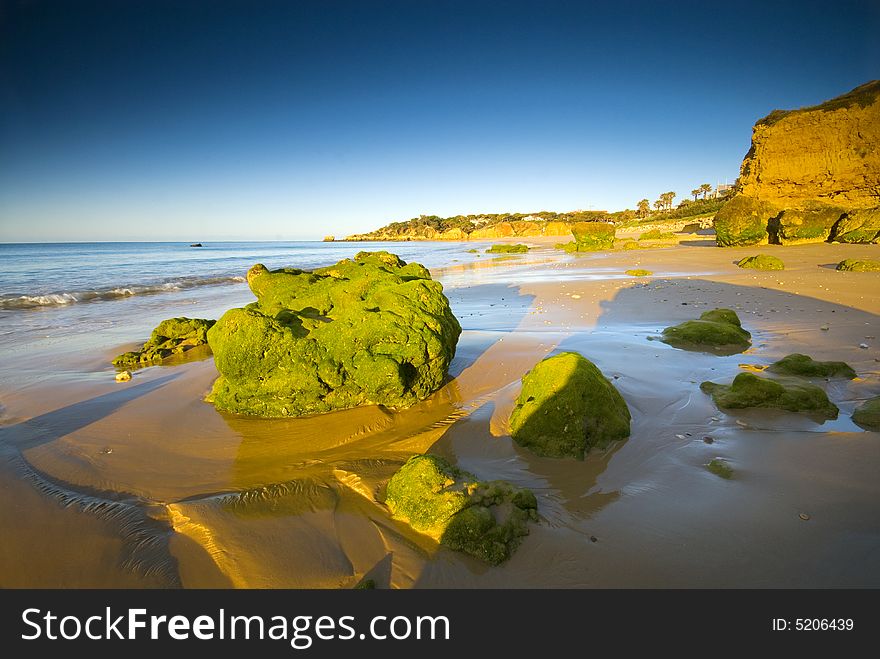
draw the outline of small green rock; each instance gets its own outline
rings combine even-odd
[[[736,313],[729,309],[720,308],[703,313],[698,320],[686,321],[678,325],[663,329],[662,340],[668,344],[681,349],[701,351],[724,355],[733,354],[746,350],[750,344],[751,334],[743,329]]]
[[[541,456],[582,458],[592,448],[604,448],[614,441],[628,437],[630,432],[630,413],[622,396],[595,365],[578,353],[564,352],[540,361],[522,380],[522,389],[509,420],[510,432],[514,441]]]
[[[770,255],[761,254],[744,258],[737,262],[738,267],[746,269],[769,270],[784,270],[785,268],[782,260],[774,256]]]
[[[839,377],[850,379],[857,377],[856,373],[846,362],[836,361],[816,361],[806,355],[795,353],[787,356],[769,366],[767,370],[779,374],[809,377],[822,377],[826,378]]]
[[[185,352],[196,346],[207,344],[207,331],[217,322],[212,320],[178,317],[162,321],[152,332],[150,337],[140,350],[123,353],[112,360],[112,364],[119,368],[143,367],[162,362],[165,358]]]
[[[841,271],[864,272],[880,271],[880,262],[872,260],[847,259],[837,263],[836,270]]]
[[[526,253],[531,249],[525,244],[495,244],[484,251],[487,253],[513,254]]]
[[[707,465],[707,469],[712,473],[724,479],[730,479],[733,475],[733,469],[728,465],[726,461],[717,458],[710,461]]]
[[[866,401],[853,412],[852,419],[854,423],[867,430],[880,432],[880,395]]]
[[[507,560],[528,532],[528,521],[537,521],[537,500],[530,490],[515,487],[504,481],[479,481],[477,477],[452,465],[440,456],[427,454],[413,456],[393,475],[386,488],[386,503],[394,516],[406,522],[415,530],[435,538],[442,544],[452,549],[472,555],[493,565],[497,565]]]
[[[653,275],[653,272],[648,270],[642,269],[630,269],[625,271],[625,274],[630,276],[637,277],[645,277]]]
[[[612,249],[615,235],[615,228],[613,224],[602,222],[579,222],[572,224],[571,230],[577,245],[572,251],[593,251],[607,249]]]
[[[711,382],[704,382],[699,386],[703,392],[711,395],[716,405],[722,409],[767,408],[773,408],[812,415],[824,419],[836,419],[839,411],[836,405],[830,402],[822,389],[814,385],[798,381],[786,381],[761,378],[751,373],[739,373],[730,385],[723,385]]]
[[[473,249],[466,250],[466,253],[478,254],[479,252],[479,250],[472,248]]]
[[[677,238],[673,232],[663,232],[659,229],[654,229],[641,234],[638,239],[639,241],[652,240],[671,240]]]

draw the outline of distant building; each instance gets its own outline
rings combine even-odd
[[[714,198],[722,197],[728,194],[733,188],[733,184],[728,184],[718,184],[715,190],[714,194]]]

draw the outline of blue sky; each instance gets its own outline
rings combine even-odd
[[[7,2],[0,0],[0,241],[308,239],[349,234],[422,214],[624,208],[672,189],[681,197],[701,183],[733,182],[749,143],[752,123],[773,109],[816,104],[880,75],[880,5],[876,1],[720,3],[407,1],[395,2]]]

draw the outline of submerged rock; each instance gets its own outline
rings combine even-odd
[[[729,309],[720,308],[705,312],[696,320],[687,321],[663,330],[662,339],[665,343],[681,349],[709,352],[717,354],[734,354],[746,350],[750,344],[751,334],[742,328],[740,321],[735,312]]]
[[[880,432],[880,395],[866,401],[853,412],[852,419],[854,423],[867,430]]]
[[[514,441],[541,456],[582,458],[592,447],[604,448],[614,441],[628,437],[630,432],[630,413],[623,398],[614,386],[595,365],[578,353],[564,352],[542,360],[522,378],[522,389],[509,419],[510,433]]]
[[[841,271],[864,272],[880,271],[880,262],[872,260],[847,259],[837,263],[836,270]]]
[[[711,396],[718,407],[724,409],[761,408],[773,408],[812,415],[823,419],[836,419],[838,415],[838,407],[830,402],[822,389],[814,385],[798,381],[786,381],[761,378],[751,373],[739,373],[729,386],[706,381],[700,385],[701,390]]]
[[[787,375],[810,377],[821,377],[825,378],[838,377],[850,379],[857,377],[856,373],[847,363],[840,361],[817,361],[806,355],[793,353],[770,365],[767,370],[771,372]]]
[[[730,479],[733,475],[733,470],[727,463],[727,462],[721,459],[715,458],[706,465],[708,470],[712,473],[724,479]]]
[[[416,531],[431,536],[447,547],[470,554],[495,566],[508,559],[523,537],[529,533],[528,521],[537,521],[537,501],[531,490],[518,488],[503,481],[480,481],[474,475],[455,467],[439,456],[427,454],[413,456],[391,478],[386,489],[386,503],[394,516],[406,522]]]
[[[403,409],[423,399],[443,385],[461,330],[438,281],[434,281],[421,264],[407,263],[387,252],[361,252],[354,258],[310,272],[294,269],[269,270],[259,263],[248,271],[248,284],[258,300],[244,308],[228,310],[207,335],[220,375],[207,399],[220,410],[267,417],[297,416],[373,404]]]
[[[207,331],[217,322],[213,320],[178,317],[162,321],[152,332],[150,337],[141,350],[123,353],[112,360],[112,364],[120,368],[142,367],[158,363],[170,356],[183,353],[196,346],[207,344]]]
[[[784,264],[782,260],[774,256],[770,255],[761,254],[743,258],[737,263],[738,267],[746,269],[771,270],[784,270]]]
[[[529,251],[529,247],[524,244],[496,244],[485,250],[486,253],[499,253],[503,254],[514,253],[526,253]]]

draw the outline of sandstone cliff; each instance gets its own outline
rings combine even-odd
[[[873,224],[863,210],[880,207],[880,81],[872,81],[836,98],[816,106],[790,111],[775,111],[757,122],[753,128],[752,145],[742,164],[736,199],[718,212],[716,219],[717,243],[722,246],[772,242],[781,244],[824,241],[848,234],[851,242],[876,242],[880,232],[839,230],[838,223],[862,227]]]
[[[489,226],[477,228],[468,233],[459,228],[452,228],[441,232],[431,227],[412,227],[401,232],[394,230],[379,230],[364,234],[355,234],[347,237],[346,241],[370,241],[374,240],[403,241],[446,240],[452,241],[485,240],[504,238],[542,236],[571,236],[571,223],[556,221],[514,221],[512,222],[502,222]]]

